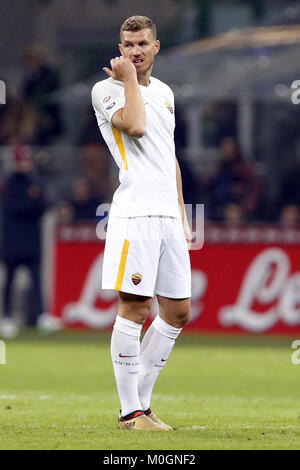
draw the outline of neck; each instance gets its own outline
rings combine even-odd
[[[150,82],[150,76],[145,74],[141,75],[138,75],[138,83],[143,86],[148,86]]]
[[[138,83],[143,86],[149,86],[150,82],[150,78],[152,70],[153,67],[152,67],[145,72],[137,75]]]

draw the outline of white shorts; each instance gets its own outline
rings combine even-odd
[[[181,219],[161,216],[145,216],[130,218],[122,218],[110,216],[108,223],[102,273],[102,288],[130,293],[138,295],[152,297],[156,294],[171,298],[187,298],[191,296],[191,271],[189,254]]]

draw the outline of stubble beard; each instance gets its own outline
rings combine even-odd
[[[154,62],[154,58],[151,63],[149,65],[146,70],[138,72],[139,71],[135,71],[137,72],[137,77],[143,77],[147,75],[150,70],[149,77],[151,74]]]

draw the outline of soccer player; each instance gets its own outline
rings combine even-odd
[[[111,354],[116,382],[121,405],[118,427],[139,430],[170,430],[174,428],[159,419],[150,409],[151,395],[156,379],[165,365],[177,338],[190,315],[191,273],[188,245],[191,241],[191,234],[185,213],[180,170],[175,154],[174,137],[175,120],[174,115],[174,95],[169,86],[151,75],[154,59],[160,48],[160,43],[156,38],[156,28],[151,19],[143,16],[132,16],[121,25],[119,50],[122,56],[110,60],[111,68],[102,67],[109,77],[95,84],[92,90],[92,101],[99,127],[112,155],[118,166],[120,184],[113,197],[108,223],[102,275],[102,288],[119,291],[119,306],[111,340]],[[141,330],[150,310],[154,294],[158,298],[159,312],[140,343]]]

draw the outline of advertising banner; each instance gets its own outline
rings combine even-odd
[[[215,225],[205,226],[205,242],[202,249],[190,251],[192,271],[192,312],[191,319],[185,330],[216,332],[230,332],[292,334],[300,332],[300,229],[265,226],[226,227]],[[66,327],[85,327],[95,329],[106,329],[111,327],[117,312],[118,294],[113,291],[102,291],[101,286],[101,276],[104,242],[97,239],[95,225],[91,224],[61,225],[56,231],[54,272],[53,273],[53,311],[55,315],[61,317]],[[154,298],[148,324],[158,312],[157,298]]]

